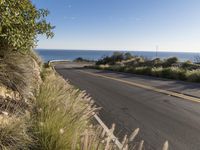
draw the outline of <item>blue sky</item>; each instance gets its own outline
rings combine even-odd
[[[55,36],[52,40],[47,40],[43,37],[38,37],[39,41],[38,48],[59,49],[75,49],[110,50],[155,50],[156,45],[158,45],[160,50],[167,51],[193,51],[200,52],[200,0],[33,0],[33,2],[37,8],[46,8],[51,12],[47,20],[56,26],[55,32]]]

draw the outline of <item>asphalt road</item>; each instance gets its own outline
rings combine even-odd
[[[191,101],[185,100],[167,95],[126,84],[115,80],[94,76],[85,72],[95,72],[94,70],[84,69],[74,69],[66,68],[62,66],[56,66],[57,72],[61,74],[65,79],[69,79],[69,81],[77,87],[88,92],[98,105],[102,107],[100,114],[101,119],[109,126],[114,122],[117,126],[117,132],[120,136],[124,134],[129,133],[134,129],[140,127],[140,132],[139,136],[137,140],[143,139],[145,142],[146,149],[151,149],[160,150],[165,140],[169,140],[170,150],[200,150],[200,103],[196,103]],[[103,72],[104,75],[108,75],[110,73]],[[116,75],[116,78],[120,78],[120,76]]]

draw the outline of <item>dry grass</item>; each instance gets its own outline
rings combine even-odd
[[[39,87],[40,80],[39,70],[40,70],[35,60],[28,54],[24,54],[17,52],[12,52],[8,51],[8,52],[1,55],[0,62],[0,149],[7,150],[24,150],[29,149],[34,142],[32,137],[32,133],[29,132],[32,127],[31,119],[28,114],[32,110],[33,106],[34,98]]]
[[[77,140],[75,141],[80,141],[81,134],[83,133],[88,126],[89,119],[91,118],[94,113],[96,109],[90,99],[85,92],[80,91],[69,84],[62,78],[54,73],[55,72],[52,71],[44,73],[44,81],[41,87],[40,93],[37,98],[37,103],[36,105],[37,109],[35,119],[36,117],[36,126],[35,130],[37,139],[38,137],[39,144],[37,145],[37,149],[49,150],[62,149],[70,149],[73,147],[78,148],[78,145],[74,146],[74,136],[76,135]]]
[[[33,142],[30,136],[29,137],[28,128],[29,128],[28,121],[29,118],[24,117],[26,116],[21,117],[12,115],[13,116],[9,116],[6,114],[0,116],[0,149],[5,150],[24,150],[29,149],[30,145],[34,143]]]
[[[40,70],[35,70],[39,68],[37,65],[38,65],[36,62],[36,56],[35,54],[30,52],[32,55],[28,54],[25,54],[17,52],[7,52],[9,53],[5,53],[3,57],[0,58],[0,83],[13,90],[19,92],[20,95],[25,98],[29,97],[28,95],[31,91],[35,95],[34,90],[38,88],[38,85],[37,85],[39,82],[38,78]],[[38,60],[40,58],[37,58],[37,62]]]

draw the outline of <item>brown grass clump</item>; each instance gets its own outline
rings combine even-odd
[[[34,95],[36,91],[35,90],[39,88],[39,84],[41,83],[41,79],[37,78],[40,77],[40,68],[37,63],[35,59],[36,59],[36,55],[32,52],[32,56],[29,54],[25,54],[18,52],[13,51],[11,52],[6,53],[1,57],[0,58],[0,84],[2,84],[8,88],[18,92],[23,98],[29,98]]]
[[[36,149],[53,149],[51,150],[60,149],[70,149],[73,147],[78,148],[78,145],[74,145],[74,138],[76,141],[80,141],[81,134],[83,133],[88,126],[89,120],[92,116],[96,109],[93,105],[93,103],[86,93],[75,88],[69,84],[62,78],[51,71],[44,73],[44,81],[41,87],[40,93],[37,98],[36,107],[37,107],[36,114],[35,119],[36,117],[36,126],[35,130],[36,136],[39,142]]]
[[[27,118],[14,116],[8,116],[6,113],[0,116],[0,149],[5,150],[24,150],[29,149],[29,148],[33,141],[32,140],[28,134],[28,130],[27,132],[28,127],[27,122],[26,123]]]
[[[28,54],[25,54],[13,51],[9,51],[0,55],[0,61],[0,149],[7,150],[24,150],[29,149],[34,142],[32,137],[32,133],[30,131],[32,127],[31,119],[28,114],[32,111],[34,100],[36,94],[39,89],[39,84],[41,83],[40,74],[40,68],[37,64],[34,58]]]

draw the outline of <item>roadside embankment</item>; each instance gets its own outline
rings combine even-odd
[[[92,100],[86,93],[75,88],[59,76],[50,68],[44,68],[38,56],[32,51],[25,53],[16,52],[12,51],[11,53],[7,53],[0,59],[0,149],[7,150],[29,149],[34,150],[38,149],[47,150],[53,150],[82,149],[87,150],[96,148],[97,149],[102,149],[106,145],[100,142],[105,138],[103,137],[99,138],[102,131],[103,130],[98,127],[92,125],[92,117],[97,109],[93,104]],[[108,144],[112,147],[112,143]]]
[[[0,149],[13,150],[23,149],[27,149],[33,145],[34,141],[32,135],[28,130],[32,128],[31,117],[31,112],[34,108],[34,104],[36,99],[36,96],[39,92],[39,88],[42,81],[40,77],[41,68],[40,67],[40,61],[36,55],[32,51],[28,54],[24,54],[19,52],[16,52],[8,52],[3,55],[0,60]]]

